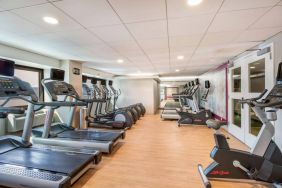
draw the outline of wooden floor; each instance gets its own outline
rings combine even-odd
[[[119,145],[118,150],[110,156],[105,156],[100,164],[93,170],[88,171],[73,187],[78,188],[148,188],[196,188],[203,187],[201,179],[198,173],[197,166],[199,162],[206,167],[211,161],[209,154],[214,145],[213,131],[205,127],[199,126],[187,126],[178,128],[175,121],[161,121],[158,115],[148,115],[140,120],[131,130],[127,131],[127,136],[123,143]],[[253,188],[266,187],[258,184],[248,184],[224,182],[218,182],[212,181],[213,187],[230,187]],[[231,146],[240,149],[247,149],[244,145],[237,141],[232,136],[229,142]]]

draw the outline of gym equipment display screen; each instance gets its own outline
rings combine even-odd
[[[82,82],[85,83],[87,82],[88,77],[86,76],[82,76]]]
[[[14,76],[14,64],[16,64],[12,61],[3,59],[0,59],[0,75],[9,76]]]
[[[205,82],[205,88],[210,88],[210,83],[207,79]]]
[[[51,78],[53,80],[64,81],[64,77],[65,71],[64,70],[56,69],[51,69],[50,79]]]

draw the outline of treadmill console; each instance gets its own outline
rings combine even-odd
[[[43,85],[47,90],[52,98],[53,101],[58,101],[58,96],[68,96],[79,97],[79,96],[73,86],[63,81],[59,81],[55,80],[57,81],[52,81],[44,83],[43,84]]]
[[[15,77],[1,77],[1,74],[0,77],[0,98],[12,97],[19,96],[29,96],[34,102],[38,101],[38,99],[35,93],[35,92],[29,83],[23,81]]]

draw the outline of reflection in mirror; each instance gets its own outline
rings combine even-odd
[[[241,67],[239,67],[232,70],[232,83],[233,81],[232,86],[233,87],[232,90],[234,92],[241,92]]]
[[[240,127],[241,127],[241,103],[240,104],[238,99],[233,99],[233,116],[232,123],[237,126]]]
[[[263,124],[262,123],[259,119],[255,114],[253,110],[250,107],[249,114],[250,119],[249,126],[250,124],[249,133],[250,133],[255,136],[257,136],[258,135]]]
[[[254,93],[258,93],[262,92],[265,88],[265,59],[261,59],[257,61],[249,64],[249,92]]]

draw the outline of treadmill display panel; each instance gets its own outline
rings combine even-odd
[[[0,75],[7,76],[14,76],[14,64],[16,64],[12,61],[3,59],[0,59]]]

